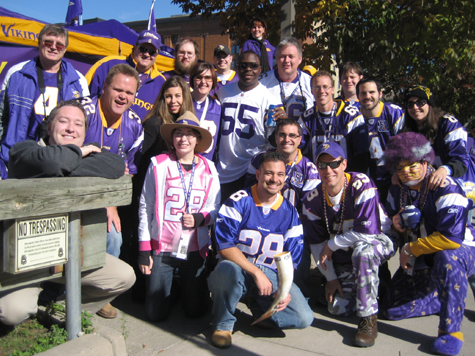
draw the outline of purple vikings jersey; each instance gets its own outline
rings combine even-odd
[[[433,234],[444,237],[458,244],[462,244],[475,246],[475,232],[471,223],[468,219],[468,212],[473,206],[473,202],[465,197],[464,193],[454,179],[448,176],[443,184],[434,191],[428,189],[428,195],[422,211],[421,221],[423,224],[420,229],[412,230],[413,234],[412,239],[423,238]],[[390,189],[386,206],[387,210],[389,216],[393,216],[399,212],[401,208],[401,187],[393,185]],[[409,190],[405,205],[415,205],[420,209],[420,201],[421,191],[414,189],[406,189]]]
[[[351,161],[353,156],[361,153],[368,152],[368,134],[364,119],[361,113],[355,107],[346,105],[343,101],[335,100],[332,114],[326,117],[319,112],[316,106],[308,110],[300,117],[299,122],[303,130],[301,146],[304,155],[309,158],[312,162],[316,161],[315,153],[317,148],[321,143],[328,142],[337,142],[343,149],[348,160]]]
[[[300,149],[298,152],[297,159],[295,163],[286,164],[286,177],[284,186],[281,191],[281,194],[290,201],[292,205],[296,207],[298,212],[301,213],[301,202],[306,192],[313,190],[321,181],[318,171],[315,165],[302,155]],[[256,174],[256,170],[258,169],[260,157],[265,153],[260,153],[252,159],[246,174],[246,181],[245,186],[248,187],[257,183]],[[276,149],[271,149],[267,151],[276,151]]]
[[[162,72],[162,75],[167,79],[168,79],[175,76],[179,76],[186,81],[189,87],[190,85],[190,75],[187,74],[179,75],[176,71],[172,70],[173,71],[168,71]],[[158,93],[157,94],[158,96]]]
[[[342,95],[338,96],[335,100],[340,100],[344,101],[347,106],[351,106],[356,107],[359,111],[362,107],[362,106],[358,99],[346,99],[344,96],[343,92],[342,91]]]
[[[100,144],[102,148],[106,149],[113,153],[125,155],[125,160],[128,166],[129,174],[136,174],[139,157],[143,140],[143,130],[141,120],[133,110],[129,109],[124,112],[121,117],[112,127],[108,128],[107,123],[100,107],[98,96],[93,98],[83,98],[80,101],[88,115],[88,127],[84,143],[85,144],[96,142]]]
[[[391,174],[384,168],[383,155],[387,143],[390,137],[398,134],[402,129],[404,125],[404,110],[400,107],[393,104],[380,102],[380,110],[376,116],[371,118],[365,118],[365,121],[368,128],[369,144],[370,158],[371,156],[370,167],[370,176],[376,183],[379,187],[379,183],[386,184],[390,184],[391,180]]]
[[[461,177],[455,179],[463,188],[466,193],[467,193],[475,189],[475,165],[467,151],[467,131],[454,116],[446,115],[439,120],[439,126],[437,135],[432,146],[436,156],[434,163],[435,168],[455,160],[460,161],[467,167],[467,172]]]
[[[162,86],[165,82],[165,79],[161,73],[153,67],[146,73],[140,75],[141,79],[141,82],[135,96],[135,100],[131,107],[132,110],[143,120],[152,108],[156,98]],[[99,61],[90,69],[86,75],[89,83],[89,88],[91,93],[91,97],[100,95],[102,92],[106,77],[110,69],[115,65],[125,63],[135,68],[136,64],[131,55],[126,58],[122,56],[108,56]]]
[[[255,185],[245,190],[241,190],[231,195],[221,207],[216,222],[216,241],[218,251],[236,246],[251,263],[268,267],[276,271],[276,266],[274,260],[274,255],[286,251],[290,251],[295,269],[300,262],[303,246],[303,229],[297,212],[291,204],[279,194],[276,200],[266,214],[257,194],[257,186]]]
[[[220,126],[221,106],[218,100],[214,99],[208,95],[204,102],[198,103],[193,100],[193,103],[196,116],[199,119],[201,127],[206,129],[212,134],[213,140],[209,148],[205,152],[201,153],[202,156],[212,161],[216,146]]]
[[[324,210],[325,206],[323,200],[325,198],[323,192],[323,183],[318,185],[313,191],[309,192],[303,200],[302,217],[306,236],[309,240],[309,244],[318,244],[323,242],[332,238],[328,232],[326,222],[328,218],[328,227],[332,235],[337,234],[337,230],[339,226],[338,222],[341,218],[341,213],[343,210],[343,225],[340,233],[345,233],[351,230],[360,233],[373,235],[382,233],[382,219],[387,218],[380,209],[379,196],[376,188],[372,180],[364,174],[351,172],[345,174],[347,178],[348,184],[345,195],[344,208],[342,204],[332,206],[327,198],[326,211],[326,217]],[[336,263],[351,263],[351,257],[352,251],[347,251],[339,249],[333,253],[332,259]]]

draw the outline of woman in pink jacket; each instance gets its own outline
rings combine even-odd
[[[206,314],[209,296],[204,271],[204,264],[210,244],[208,229],[214,222],[219,208],[220,188],[217,172],[213,163],[198,154],[207,150],[213,140],[210,132],[200,126],[199,121],[193,113],[187,111],[173,123],[163,124],[160,129],[161,135],[171,149],[170,152],[153,157],[147,172],[140,200],[139,213],[139,268],[147,276],[146,303],[146,313],[151,321],[162,321],[168,318],[172,304],[176,297],[172,290],[174,271],[178,271],[182,291],[181,295],[185,314],[190,317],[199,317]]]

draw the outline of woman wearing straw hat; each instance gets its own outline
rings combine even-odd
[[[188,317],[199,317],[205,314],[209,297],[203,267],[210,243],[208,231],[218,212],[220,197],[220,186],[217,172],[213,163],[198,154],[207,150],[213,140],[209,131],[200,127],[199,121],[193,113],[187,111],[173,123],[168,123],[161,126],[160,131],[162,137],[171,149],[170,152],[153,157],[147,172],[140,200],[139,213],[139,269],[147,276],[146,313],[151,321],[162,321],[167,319],[174,297],[171,292],[174,270],[178,268],[181,284],[184,311]]]

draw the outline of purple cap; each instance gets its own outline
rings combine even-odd
[[[137,44],[149,43],[153,45],[156,49],[160,48],[162,44],[161,42],[161,38],[159,34],[155,32],[147,30],[143,30],[139,35],[137,42]]]
[[[318,161],[319,156],[322,154],[328,154],[334,158],[336,159],[337,158],[341,156],[342,158],[346,159],[345,153],[344,152],[342,148],[338,143],[332,142],[326,142],[319,145],[316,151],[316,161]]]

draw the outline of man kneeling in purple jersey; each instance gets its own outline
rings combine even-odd
[[[378,290],[379,281],[378,274],[379,266],[394,254],[393,242],[381,230],[389,230],[390,222],[380,204],[377,190],[373,181],[363,173],[345,173],[347,162],[343,148],[334,142],[320,144],[316,152],[316,163],[322,183],[306,195],[303,201],[302,219],[307,237],[314,257],[320,270],[327,280],[325,291],[329,312],[334,315],[345,316],[356,312],[361,319],[353,342],[355,346],[368,347],[373,345],[377,336]]]
[[[400,251],[400,267],[391,280],[390,289],[384,304],[384,312],[389,319],[397,320],[428,315],[439,314],[438,336],[432,346],[432,351],[442,355],[458,355],[463,344],[463,335],[461,329],[468,286],[467,278],[475,273],[475,232],[468,218],[468,211],[473,207],[472,201],[466,198],[462,189],[450,176],[445,177],[445,182],[434,190],[429,189],[429,179],[434,170],[431,165],[435,157],[433,149],[425,137],[418,133],[406,132],[393,137],[388,141],[384,155],[386,168],[396,172],[402,186],[393,185],[390,189],[388,197],[387,210],[393,221],[393,228],[399,232],[403,245]]]
[[[277,270],[274,255],[284,252],[291,252],[294,270],[300,262],[303,246],[303,230],[297,211],[288,200],[283,198],[280,193],[285,179],[285,160],[279,152],[267,152],[261,157],[256,175],[258,183],[244,190],[240,190],[230,196],[221,207],[216,222],[216,245],[221,260],[209,277],[208,284],[213,302],[213,317],[212,325],[214,330],[211,341],[214,346],[222,348],[231,346],[233,329],[236,319],[233,314],[240,299],[245,298],[254,317],[259,319],[273,303],[275,294],[281,284],[277,277]],[[281,328],[307,328],[313,321],[313,313],[298,286],[292,283],[289,295],[277,304],[277,312],[264,322],[269,322],[269,326]]]

